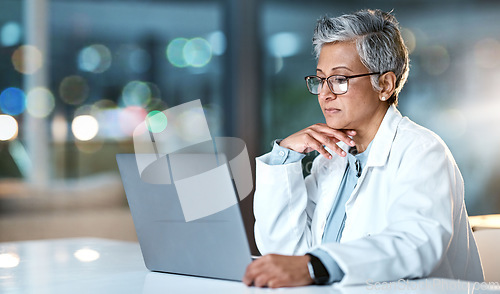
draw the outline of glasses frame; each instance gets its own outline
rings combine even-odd
[[[374,75],[379,74],[383,74],[380,72],[371,72],[373,73],[369,73],[354,75],[349,76],[343,75],[339,75],[337,74],[329,76],[325,78],[320,77],[316,75],[310,75],[305,77],[307,87],[309,92],[314,95],[319,95],[321,91],[321,90],[317,93],[313,93],[309,87],[308,80],[312,78],[317,78],[321,80],[321,89],[323,86],[325,81],[327,81],[328,88],[329,88],[331,92],[335,95],[341,95],[346,93],[349,89],[349,79],[351,79],[366,76]],[[328,81],[328,80],[333,77],[342,77],[346,79],[347,87],[346,91],[341,92],[337,93],[333,91],[332,87]]]

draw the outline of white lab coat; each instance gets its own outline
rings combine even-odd
[[[269,154],[257,158],[256,187],[254,202],[256,244],[262,254],[274,253],[290,255],[303,254],[318,247],[330,254],[345,274],[340,285],[363,284],[367,282],[392,281],[404,278],[436,277],[477,281],[483,281],[482,268],[474,238],[468,220],[464,199],[464,188],[462,176],[447,146],[437,135],[402,116],[393,105],[388,110],[373,141],[366,165],[356,187],[345,206],[347,216],[345,226],[340,243],[321,244],[325,224],[340,185],[347,163],[347,159],[336,155],[329,161],[320,155],[314,159],[311,175],[303,179],[301,162],[282,165],[267,165]],[[347,150],[347,145],[340,143],[342,149]]]

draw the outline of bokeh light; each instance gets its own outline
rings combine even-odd
[[[90,262],[99,259],[100,255],[101,254],[97,251],[92,249],[87,248],[83,248],[76,251],[75,250],[74,257],[77,259],[82,262]]]
[[[121,101],[124,107],[131,106],[138,106],[145,107],[149,102],[151,98],[151,90],[147,83],[139,81],[132,81],[127,83],[123,89],[122,94]]]
[[[37,87],[28,92],[26,99],[26,108],[29,114],[37,118],[43,118],[48,116],[53,110],[55,106],[55,100],[53,95],[51,91],[45,88],[41,87]]]
[[[89,94],[89,88],[86,80],[80,76],[75,75],[69,76],[64,78],[61,82],[59,87],[59,91],[60,97],[65,103],[73,105],[78,105],[85,101]]]
[[[183,48],[183,52],[184,58],[189,65],[195,67],[203,67],[207,65],[210,61],[212,57],[212,50],[210,44],[205,39],[201,38],[195,38],[188,41]]]
[[[43,59],[42,54],[39,49],[34,46],[30,45],[23,45],[15,50],[12,56],[12,63],[16,71],[17,71],[23,74],[33,74],[41,68],[43,64]],[[29,57],[29,61],[25,60]]]
[[[482,68],[488,69],[495,68],[500,66],[500,42],[497,40],[491,38],[487,38],[479,41],[475,44],[474,49],[474,57],[476,65]]]
[[[450,64],[450,58],[449,54],[447,50],[444,46],[438,45],[432,45],[422,49],[421,53],[422,59],[422,68],[428,73],[432,75],[439,75],[444,73],[448,68]]]
[[[112,61],[112,56],[110,51],[105,45],[99,44],[95,44],[84,48],[81,50],[78,56],[78,66],[80,70],[95,73],[100,73],[104,72],[110,68]]]
[[[409,53],[411,54],[415,49],[417,44],[417,40],[415,35],[411,29],[407,28],[402,28],[401,31],[402,36]]]
[[[120,110],[117,106],[115,102],[107,99],[103,99],[94,103],[88,110],[89,114],[97,119],[99,126],[99,136],[106,138],[111,138],[118,139],[124,137],[119,127],[119,117],[118,117]],[[97,148],[94,143],[93,147],[87,145],[79,147],[78,148],[83,150],[88,153],[90,147]]]
[[[132,136],[135,129],[138,125],[144,121],[147,115],[147,111],[143,108],[136,106],[130,106],[125,108],[119,113],[118,118],[119,123],[122,134],[126,136]]]
[[[18,129],[18,124],[16,120],[12,116],[4,114],[0,114],[0,141],[4,141],[11,140],[17,137]]]
[[[68,130],[68,123],[64,116],[60,114],[56,114],[53,119],[52,122],[51,127],[52,135],[54,142],[56,142],[61,143],[66,141],[67,140]]]
[[[134,44],[123,44],[118,47],[115,57],[117,63],[124,67],[126,71],[134,73],[144,73],[148,71],[151,67],[152,63],[152,58],[150,53],[146,50]]]
[[[0,34],[0,40],[2,45],[5,46],[13,46],[19,43],[21,39],[21,29],[20,25],[16,22],[6,22],[2,27]]]
[[[166,52],[167,58],[168,60],[173,66],[181,68],[186,67],[189,65],[185,59],[183,51],[186,44],[187,44],[188,40],[184,38],[176,38],[171,41],[167,47]]]
[[[73,134],[77,139],[83,141],[87,141],[93,139],[97,134],[99,129],[99,125],[97,120],[93,116],[89,115],[81,115],[75,117],[73,121],[71,126]]]
[[[17,115],[21,113],[25,110],[26,106],[26,98],[24,93],[21,89],[14,87],[9,87],[3,91],[0,95],[0,110],[6,114]]]
[[[272,35],[269,39],[268,42],[268,49],[273,57],[289,57],[295,55],[299,52],[300,48],[300,42],[299,38],[296,33],[286,32],[283,32]]]
[[[147,115],[146,119],[146,123],[148,128],[150,132],[157,133],[164,131],[168,124],[168,121],[166,116],[163,112],[155,110],[156,111],[152,111]]]
[[[122,110],[118,108],[101,108],[98,112],[93,115],[98,121],[100,127],[99,130],[99,135],[102,137],[107,138],[120,139],[126,137],[121,128],[119,122],[120,118],[120,114]]]
[[[18,255],[14,253],[1,253],[0,256],[0,268],[13,268],[18,266],[20,262],[20,259]]]
[[[206,118],[202,109],[198,110],[199,109],[193,109],[184,112],[180,114],[176,120],[176,122],[181,122],[174,125],[174,129],[175,127],[176,132],[183,140],[188,142],[194,140],[197,138],[203,137],[204,133],[204,128],[196,128],[192,126],[198,126],[206,124]],[[183,122],[191,122],[188,124]]]
[[[219,56],[224,54],[226,50],[227,46],[227,42],[225,34],[221,31],[215,31],[210,34],[207,39],[210,44],[212,51],[213,55]]]

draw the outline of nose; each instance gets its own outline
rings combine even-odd
[[[318,94],[318,98],[323,100],[336,99],[336,95],[332,93],[332,92],[329,87],[326,80],[324,80],[321,87],[320,93]]]

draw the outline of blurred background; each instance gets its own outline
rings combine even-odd
[[[235,136],[244,139],[252,159],[270,150],[272,140],[282,138],[311,124],[324,121],[315,96],[308,94],[303,77],[315,72],[316,63],[312,53],[311,39],[316,20],[323,15],[337,16],[364,8],[378,8],[393,12],[400,22],[411,59],[410,79],[401,93],[399,108],[403,114],[440,135],[452,151],[464,177],[467,207],[470,215],[494,214],[500,212],[500,93],[500,2],[481,0],[432,1],[420,0],[333,1],[235,0],[174,1],[166,0],[1,0],[0,5],[0,241],[8,241],[85,236],[137,240],[115,161],[115,153],[133,153],[131,136],[133,129],[150,111],[159,110],[201,98],[212,136]],[[253,234],[252,225],[251,196],[241,203],[249,236]]]

